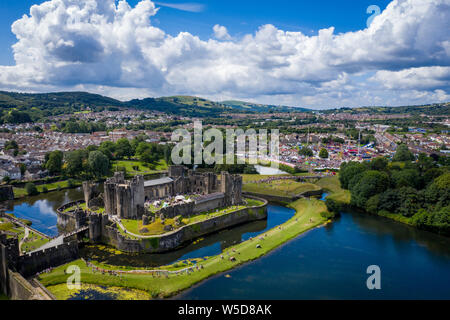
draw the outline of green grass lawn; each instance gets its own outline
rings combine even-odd
[[[243,174],[241,175],[243,178],[243,182],[244,184],[253,182],[257,182],[263,180],[265,180],[269,178],[273,177],[290,176],[288,175],[278,175],[276,176],[272,175],[268,175],[250,174]]]
[[[245,263],[260,258],[286,242],[309,230],[325,223],[325,219],[319,214],[327,209],[323,201],[302,199],[290,204],[296,211],[295,216],[284,224],[265,233],[265,237],[250,240],[226,249],[223,254],[224,260],[220,255],[204,259],[198,263],[205,268],[188,275],[184,273],[165,277],[154,277],[148,274],[126,273],[121,278],[94,272],[83,261],[78,260],[61,267],[55,268],[52,272],[40,275],[39,280],[59,299],[66,299],[68,295],[59,285],[66,283],[68,276],[64,272],[70,264],[80,266],[82,283],[100,285],[110,287],[119,287],[143,290],[147,292],[153,297],[167,298],[187,289],[193,285],[214,275],[219,274]],[[231,261],[227,256],[234,256],[237,261]],[[262,248],[257,248],[258,244]]]
[[[310,191],[317,191],[321,189],[320,187],[314,184],[308,183],[303,183],[292,180],[277,180],[272,182],[260,183],[250,183],[244,184],[243,189],[244,192],[248,192],[267,195],[282,196],[293,197],[302,193]]]
[[[414,226],[414,224],[411,217],[406,217],[400,214],[389,213],[384,211],[381,211],[377,213],[377,215],[394,220],[395,221],[403,223],[409,225]]]
[[[3,300],[9,300],[9,297],[5,295],[0,293],[0,301]]]
[[[165,219],[164,225],[160,218],[156,218],[154,223],[145,226],[142,224],[142,220],[133,220],[121,219],[122,223],[128,232],[138,235],[145,236],[151,236],[160,235],[168,232],[163,229],[167,226],[172,226],[176,231],[175,223],[175,219]],[[206,220],[224,215],[250,207],[258,206],[264,204],[263,202],[256,200],[250,199],[246,199],[248,204],[239,206],[233,206],[216,210],[212,210],[208,212],[198,214],[194,216],[187,218],[183,218],[182,221],[183,225],[188,225],[201,222]],[[133,236],[126,233],[121,230],[121,234],[133,237]],[[147,229],[144,233],[143,229]]]
[[[83,210],[86,210],[87,208],[86,204],[84,203],[81,204],[77,206],[73,206],[66,209],[62,212],[69,212],[75,210],[77,207]],[[105,213],[105,209],[106,208],[102,207],[97,210],[94,210],[90,209],[91,212],[94,212],[99,214],[103,214]]]
[[[37,190],[41,193],[43,193],[45,187],[47,188],[48,192],[55,191],[59,189],[62,189],[70,187],[69,186],[68,180],[64,180],[66,181],[61,181],[47,184],[37,185],[36,186]],[[15,197],[23,197],[28,196],[27,192],[26,192],[25,188],[20,188],[14,187],[14,193]],[[79,181],[75,181],[74,187],[78,187],[82,185],[83,184]]]
[[[140,161],[129,161],[124,160],[120,161],[112,161],[112,169],[126,168],[127,175],[133,175],[131,176],[140,175],[144,175],[162,172],[168,170],[167,164],[164,160],[160,160],[155,166],[151,168]],[[138,170],[135,169],[137,166]]]
[[[49,239],[43,237],[31,231],[30,230],[28,237],[22,245],[21,247],[21,251],[30,252],[35,250],[39,248],[45,244],[49,242]]]
[[[320,179],[317,183],[318,187],[319,186],[328,192],[330,192],[330,194],[328,198],[339,202],[345,204],[349,204],[351,199],[351,196],[350,191],[342,189],[340,183],[338,176],[334,176],[332,177],[327,177]]]

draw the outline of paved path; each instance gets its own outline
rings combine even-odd
[[[24,236],[20,242],[19,243],[19,252],[22,252],[21,248],[23,244],[28,237],[29,235],[29,230],[30,232],[29,228],[25,227]]]
[[[61,235],[55,238],[49,242],[45,244],[36,250],[32,251],[32,253],[41,251],[64,244],[64,239],[68,238],[77,234],[81,232],[83,232],[89,229],[89,227],[83,227],[79,229],[70,233]]]

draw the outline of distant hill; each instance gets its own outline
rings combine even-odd
[[[102,111],[106,109],[115,110],[126,108],[159,111],[177,115],[195,117],[218,117],[222,114],[231,113],[258,113],[281,112],[311,112],[312,110],[300,108],[250,103],[242,101],[230,101],[216,102],[203,98],[191,96],[177,96],[156,98],[136,99],[124,102],[100,95],[83,92],[68,92],[35,94],[0,91],[0,122],[17,123],[36,121],[51,116],[63,114],[72,114],[83,111]],[[338,112],[384,114],[393,114],[404,113],[411,114],[446,115],[450,114],[450,103],[443,103],[424,106],[387,107],[368,107],[352,109],[348,108],[320,111],[324,113]]]
[[[117,100],[99,95],[83,92],[69,92],[53,93],[37,94],[21,93],[0,91],[0,110],[4,116],[11,113],[16,113],[27,112],[31,117],[33,121],[45,117],[63,114],[69,114],[86,110],[99,111],[103,110],[107,107],[126,107],[125,104]]]
[[[335,109],[322,111],[326,113],[330,113],[345,112],[355,114],[361,113],[376,114],[402,114],[419,115],[423,114],[428,115],[450,115],[450,103],[449,102],[445,103],[424,105],[410,106],[388,107],[370,107],[348,108]]]
[[[283,106],[270,105],[260,104],[251,103],[243,101],[230,100],[221,102],[223,104],[234,109],[239,110],[246,112],[310,112],[313,110],[303,108]]]
[[[232,111],[232,108],[229,107],[222,104],[198,97],[184,96],[175,96],[171,97],[153,98],[148,98],[140,100],[132,100],[125,103],[130,107],[142,109],[158,111],[174,114],[185,116],[200,117],[212,117],[219,116],[220,114]]]

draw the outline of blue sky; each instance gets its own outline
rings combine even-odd
[[[307,1],[229,0],[225,1],[185,0],[121,0],[50,0],[46,2],[29,0],[0,0],[0,90],[36,92],[83,90],[111,96],[123,100],[152,96],[183,95],[196,95],[215,100],[239,99],[255,102],[318,108],[419,104],[450,101],[450,4],[448,0],[323,0]],[[377,5],[382,13],[374,19],[369,28],[366,24],[369,17],[367,7]]]
[[[213,25],[218,24],[226,26],[231,34],[236,35],[252,33],[260,26],[266,24],[272,24],[284,30],[295,31],[301,31],[307,34],[314,34],[320,29],[335,26],[337,32],[353,31],[365,28],[367,19],[370,15],[366,14],[366,9],[371,5],[377,5],[383,10],[390,1],[386,0],[340,0],[306,1],[280,0],[276,1],[262,0],[233,0],[187,1],[164,0],[160,3],[175,4],[194,3],[203,5],[203,10],[199,12],[189,12],[161,6],[155,24],[171,35],[175,35],[182,31],[186,31],[199,36],[203,39],[207,39],[211,37]],[[43,3],[45,1],[21,0],[0,0],[0,55],[0,65],[14,65],[13,53],[11,47],[17,40],[15,36],[10,30],[13,22],[29,12],[31,5]],[[139,0],[128,0],[129,4],[134,6]]]

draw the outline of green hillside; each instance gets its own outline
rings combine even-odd
[[[71,114],[88,110],[97,111],[101,111],[109,107],[126,107],[123,103],[117,100],[99,95],[83,92],[64,92],[56,93],[34,94],[10,92],[0,91],[0,116],[6,122],[11,122],[18,123],[23,122],[35,121],[50,116],[65,114]]]
[[[227,101],[224,101],[221,103],[231,108],[245,112],[309,112],[313,110],[303,108],[283,106],[268,105],[251,103],[243,101],[231,100]]]

